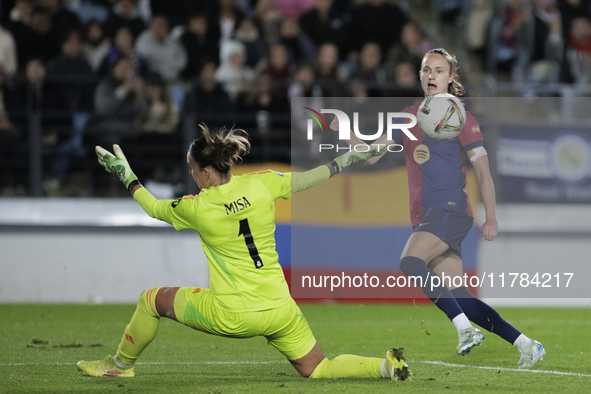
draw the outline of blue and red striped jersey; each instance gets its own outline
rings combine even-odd
[[[478,146],[483,146],[483,138],[478,124],[472,114],[466,111],[466,124],[458,136],[446,141],[437,141],[423,134],[418,125],[411,127],[410,132],[418,139],[414,142],[400,130],[393,130],[394,141],[404,146],[410,196],[411,226],[417,226],[423,217],[423,213],[432,207],[442,208],[466,214],[473,217],[472,209],[465,186],[466,182],[466,152]],[[419,105],[405,108],[404,112],[412,114],[416,116]],[[411,121],[406,118],[407,124]]]

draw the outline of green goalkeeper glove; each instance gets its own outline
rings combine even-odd
[[[115,144],[114,143],[113,148],[115,155],[114,155],[105,149],[99,146],[95,146],[95,151],[98,157],[98,162],[104,167],[106,171],[112,174],[115,174],[130,192],[135,186],[140,184],[136,176],[131,169],[129,164],[119,145]]]
[[[328,165],[331,171],[330,177],[340,172],[345,168],[351,165],[360,161],[364,161],[376,156],[383,154],[386,150],[386,145],[382,144],[374,145],[369,145],[370,149],[368,151],[360,152],[353,150],[342,155],[336,158]]]

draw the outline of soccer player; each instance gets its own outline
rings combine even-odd
[[[211,289],[191,287],[156,287],[145,291],[140,295],[136,310],[125,330],[115,356],[89,362],[81,361],[76,365],[85,375],[98,376],[131,377],[135,376],[134,363],[156,335],[161,317],[167,317],[194,329],[214,335],[238,338],[265,336],[269,345],[283,353],[302,376],[312,378],[390,378],[394,380],[410,380],[411,374],[400,349],[390,348],[385,359],[346,355],[329,360],[319,347],[304,316],[290,294],[275,250],[275,198],[290,198],[292,193],[304,190],[326,180],[349,165],[380,153],[377,148],[366,152],[348,152],[329,163],[306,172],[280,173],[269,170],[241,176],[232,176],[232,168],[249,149],[250,145],[245,132],[240,129],[221,129],[212,132],[204,125],[200,125],[204,135],[191,144],[187,157],[190,172],[201,191],[197,196],[190,195],[174,200],[156,200],[138,181],[119,146],[114,144],[114,155],[99,146],[95,148],[100,162],[108,172],[117,175],[148,215],[173,225],[176,230],[192,229],[198,231],[209,266]]]
[[[400,260],[400,268],[405,275],[422,278],[416,281],[423,291],[447,316],[453,323],[458,331],[459,343],[456,350],[459,355],[468,354],[473,347],[481,344],[484,338],[482,332],[471,325],[471,321],[504,339],[519,349],[521,356],[517,366],[527,368],[531,367],[545,355],[545,349],[540,343],[527,337],[502,318],[497,311],[471,294],[466,286],[454,287],[453,283],[442,283],[432,289],[429,277],[434,275],[454,277],[463,275],[461,245],[473,224],[473,213],[466,189],[466,171],[465,160],[466,154],[475,170],[486,214],[486,219],[481,229],[486,240],[491,241],[496,237],[498,229],[495,211],[495,194],[482,134],[474,116],[467,112],[465,126],[457,137],[446,141],[436,141],[424,135],[417,125],[409,130],[418,140],[412,140],[399,130],[395,130],[393,135],[395,142],[403,144],[409,185],[412,234],[407,241]],[[458,61],[444,49],[436,48],[424,55],[419,75],[422,88],[426,97],[443,92],[462,97],[464,90],[457,73]],[[405,112],[416,115],[419,105],[405,108]],[[373,164],[383,156],[379,155],[368,160],[366,164]],[[334,130],[338,130],[338,118],[329,126]],[[415,150],[428,151],[428,155],[415,155]],[[375,144],[386,143],[386,136],[382,136]],[[361,143],[357,138],[352,136],[353,143]]]

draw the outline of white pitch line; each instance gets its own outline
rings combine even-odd
[[[140,365],[224,365],[247,364],[266,364],[283,363],[287,363],[287,361],[250,361],[230,362],[218,361],[220,362],[210,361],[204,361],[202,362],[139,362],[135,364]],[[8,363],[6,364],[0,364],[0,367],[9,366],[37,366],[41,364],[35,363]],[[59,366],[76,365],[76,363],[47,363],[40,365],[49,366]]]
[[[591,377],[591,374],[584,374],[569,372],[546,370],[540,370],[524,369],[497,367],[481,366],[448,363],[440,361],[417,361],[424,364],[445,366],[449,367],[470,368],[499,371],[521,372],[538,373],[570,376],[587,377]],[[203,361],[201,362],[139,362],[138,365],[226,365],[249,364],[270,364],[287,363],[287,361],[242,361],[238,362],[212,361]],[[9,363],[5,364],[0,364],[0,367],[11,366],[38,366],[38,363]],[[76,365],[76,363],[47,363],[41,365],[50,366],[59,366]]]
[[[451,367],[470,368],[483,369],[487,370],[519,372],[539,373],[561,375],[571,376],[586,377],[591,377],[591,374],[582,374],[570,372],[554,371],[546,370],[523,369],[498,367],[478,366],[470,365],[456,364],[439,361],[418,361],[421,363],[434,365],[438,365]]]

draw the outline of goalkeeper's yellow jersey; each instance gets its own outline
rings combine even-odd
[[[198,196],[186,196],[174,201],[159,200],[157,204],[166,203],[158,210],[157,218],[172,224],[176,230],[192,229],[198,231],[208,261],[210,276],[210,287],[220,308],[233,312],[259,311],[280,307],[292,299],[281,267],[278,262],[274,235],[275,229],[275,198],[288,199],[291,195],[291,173],[280,173],[269,170],[240,176],[232,176],[228,183],[220,186],[203,189]],[[138,189],[136,201],[146,189]]]

